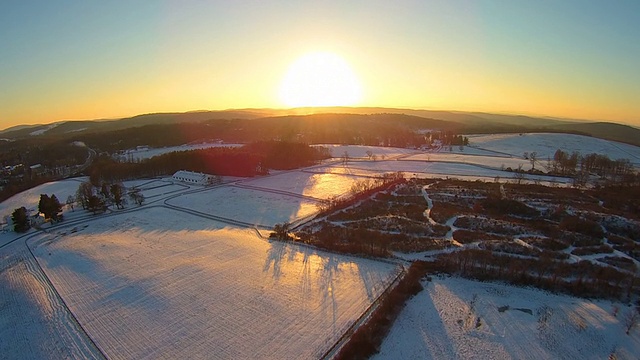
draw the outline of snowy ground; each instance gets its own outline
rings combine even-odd
[[[489,150],[518,157],[522,157],[525,151],[530,153],[536,151],[539,159],[545,160],[549,157],[553,158],[555,151],[559,149],[570,153],[576,151],[583,155],[592,153],[605,154],[612,159],[628,159],[638,167],[640,164],[640,147],[591,137],[571,134],[549,133],[538,133],[526,134],[513,134],[472,135],[468,136],[470,146],[485,150]]]
[[[608,359],[612,353],[618,359],[636,359],[640,351],[640,330],[626,336],[622,319],[629,309],[620,304],[604,301],[592,301],[568,296],[556,295],[538,290],[491,283],[484,283],[458,278],[435,278],[432,282],[424,282],[425,290],[417,295],[408,302],[382,345],[380,353],[373,359]],[[620,308],[617,316],[613,316],[616,307]]]
[[[411,160],[437,162],[448,162],[475,165],[492,168],[496,170],[500,170],[509,167],[516,170],[521,165],[523,170],[529,170],[531,167],[531,163],[522,157],[518,158],[514,157],[494,156],[480,155],[460,154],[444,152],[419,154],[403,158],[403,160]],[[538,168],[540,168],[542,164],[538,163]]]
[[[406,177],[429,178],[458,178],[468,180],[476,180],[493,181],[497,178],[503,180],[514,180],[514,173],[492,168],[488,165],[465,163],[456,162],[453,158],[451,162],[445,161],[430,161],[408,160],[401,160],[379,161],[351,161],[345,165],[341,164],[335,164],[311,169],[310,171],[321,173],[345,174],[362,177],[379,176],[383,173],[404,172]],[[571,182],[568,178],[523,174],[525,180],[538,181],[544,184],[566,184]]]
[[[297,195],[319,199],[327,199],[333,196],[339,196],[347,193],[355,182],[362,179],[362,177],[347,175],[334,174],[329,171],[320,173],[315,173],[312,168],[310,171],[299,171],[287,172],[263,178],[245,180],[239,183],[242,186],[254,186],[258,188],[276,190],[286,192]]]
[[[192,210],[198,212],[258,226],[271,227],[278,223],[291,222],[317,212],[318,201],[303,197],[261,190],[231,186],[224,186],[182,195],[166,201],[167,205],[182,209]]]
[[[50,358],[97,359],[101,358],[100,353],[89,344],[83,332],[47,282],[23,243],[16,243],[0,249],[0,359],[39,359]]]
[[[254,231],[226,228],[222,224],[169,209],[153,207],[148,209],[99,219],[76,231],[62,229],[36,237],[29,244],[42,268],[80,323],[108,358],[286,358],[292,355],[302,358],[319,358],[370,305],[397,275],[398,267],[387,263],[319,252],[310,248],[277,242],[271,243],[258,237]]]
[[[369,151],[379,159],[391,159],[399,156],[417,153],[420,151],[410,149],[402,148],[381,147],[371,146],[349,145],[320,144],[315,146],[320,146],[328,148],[330,150],[333,157],[342,158],[345,152],[349,155],[350,158],[368,158],[367,152]]]

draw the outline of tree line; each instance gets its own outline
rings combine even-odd
[[[552,173],[563,175],[575,175],[581,173],[593,173],[603,178],[617,179],[633,175],[634,169],[633,165],[629,159],[620,159],[614,160],[603,154],[592,153],[583,156],[579,152],[575,151],[570,154],[568,152],[558,149],[554,154],[553,158],[550,162],[549,169]]]
[[[219,147],[169,153],[136,162],[120,162],[107,155],[100,156],[90,167],[88,171],[92,183],[96,184],[103,181],[116,182],[129,179],[167,175],[172,174],[179,170],[186,170],[224,176],[252,177],[252,176],[268,174],[269,169],[285,170],[309,166],[330,157],[329,149],[319,147],[312,147],[306,144],[296,142],[276,141],[262,141],[245,145],[241,147]]]

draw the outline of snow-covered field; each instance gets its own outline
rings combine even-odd
[[[67,228],[37,237],[28,242],[42,268],[82,326],[108,358],[291,358],[319,358],[335,342],[397,276],[399,268],[389,263],[320,252],[311,248],[278,242],[271,243],[258,237],[254,231],[226,228],[219,223],[164,208],[154,207],[141,211],[100,218],[75,232]]]
[[[513,134],[469,135],[469,145],[477,148],[494,151],[518,157],[522,157],[525,151],[530,153],[536,151],[539,159],[545,160],[549,157],[553,158],[555,152],[559,149],[570,153],[576,151],[583,155],[593,153],[604,154],[613,159],[628,159],[637,166],[640,166],[640,147],[591,137],[571,134],[547,133],[536,133],[526,134]]]
[[[389,159],[404,155],[418,153],[419,151],[411,149],[401,148],[381,147],[371,146],[349,145],[321,144],[315,146],[320,146],[328,148],[331,152],[332,156],[338,158],[342,157],[346,151],[350,158],[368,158],[367,152],[369,151],[379,159]]]
[[[215,142],[213,143],[187,144],[178,146],[158,148],[145,148],[128,150],[119,155],[122,160],[129,161],[137,161],[151,158],[157,156],[172,152],[196,150],[217,147],[238,147],[243,145],[241,144],[227,144]]]
[[[318,202],[308,198],[259,190],[229,186],[208,189],[201,192],[187,194],[167,200],[168,205],[234,220],[250,224],[271,227],[278,223],[291,222],[308,216],[316,212]]]
[[[431,282],[424,282],[425,290],[411,299],[396,321],[375,359],[608,359],[637,359],[640,352],[640,331],[626,335],[622,319],[629,309],[620,304],[607,301],[594,301],[567,296],[552,294],[538,290],[491,283],[485,283],[458,278],[436,278]],[[612,315],[618,307],[617,316]]]
[[[261,188],[281,191],[312,198],[319,199],[327,199],[333,196],[339,196],[347,193],[355,181],[362,180],[358,176],[327,173],[320,173],[301,171],[293,171],[262,178],[251,179],[242,181],[239,185],[246,186],[253,186]]]
[[[186,190],[190,189],[189,185],[179,182],[174,182],[170,180],[157,180],[145,183],[138,186],[141,190],[142,194],[148,199],[155,197],[167,195]]]
[[[518,158],[514,157],[507,157],[480,155],[474,155],[455,153],[439,152],[437,153],[429,153],[412,155],[402,159],[405,160],[426,161],[435,162],[451,162],[464,164],[477,165],[485,167],[489,167],[498,170],[509,167],[516,170],[521,165],[523,170],[528,170],[531,168],[531,164],[529,160],[525,160],[522,156]],[[544,163],[536,163],[536,168],[541,168]]]
[[[341,164],[328,165],[311,169],[312,172],[324,173],[345,174],[362,177],[371,176],[379,176],[384,173],[403,172],[407,177],[428,178],[458,178],[468,180],[477,180],[492,181],[499,177],[502,181],[514,179],[514,173],[503,171],[479,164],[460,163],[455,161],[451,162],[439,162],[412,160],[392,160],[390,161],[351,161],[346,166]],[[566,178],[524,174],[524,178],[533,181],[537,181],[548,184],[565,184],[570,182],[570,179]]]

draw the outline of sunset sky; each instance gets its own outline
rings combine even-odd
[[[397,107],[511,113],[605,120],[640,125],[640,0],[623,1],[555,0],[451,1],[408,0],[396,1],[230,1],[4,1],[0,2],[0,129],[15,125],[77,119],[114,118],[154,112],[297,106],[292,92],[304,91],[314,67],[302,66],[302,72],[293,70],[307,54],[327,54],[336,65],[318,72],[319,79],[334,78],[337,87],[354,86],[346,105]],[[341,83],[347,77],[352,85]],[[341,90],[331,92],[343,97]]]

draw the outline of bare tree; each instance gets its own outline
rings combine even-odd
[[[537,156],[537,152],[534,151],[529,154],[529,161],[530,161],[532,166],[532,170],[535,170],[535,163],[536,163],[538,159]]]
[[[66,202],[67,206],[71,208],[72,211],[74,211],[74,204],[76,200],[75,199],[73,195],[69,195],[67,198]]]
[[[515,170],[514,176],[515,182],[520,185],[525,178],[524,172],[522,169],[522,164],[520,164],[518,168],[518,169]]]
[[[344,152],[341,159],[342,159],[342,162],[345,167],[348,162],[350,158],[349,153],[346,151],[344,151]]]
[[[133,202],[140,206],[144,203],[145,199],[144,195],[141,193],[139,189],[132,190],[129,194],[130,197]]]
[[[640,312],[635,308],[630,308],[624,315],[623,320],[623,324],[625,327],[626,334],[629,335],[632,330],[636,328],[637,328],[640,323]]]

